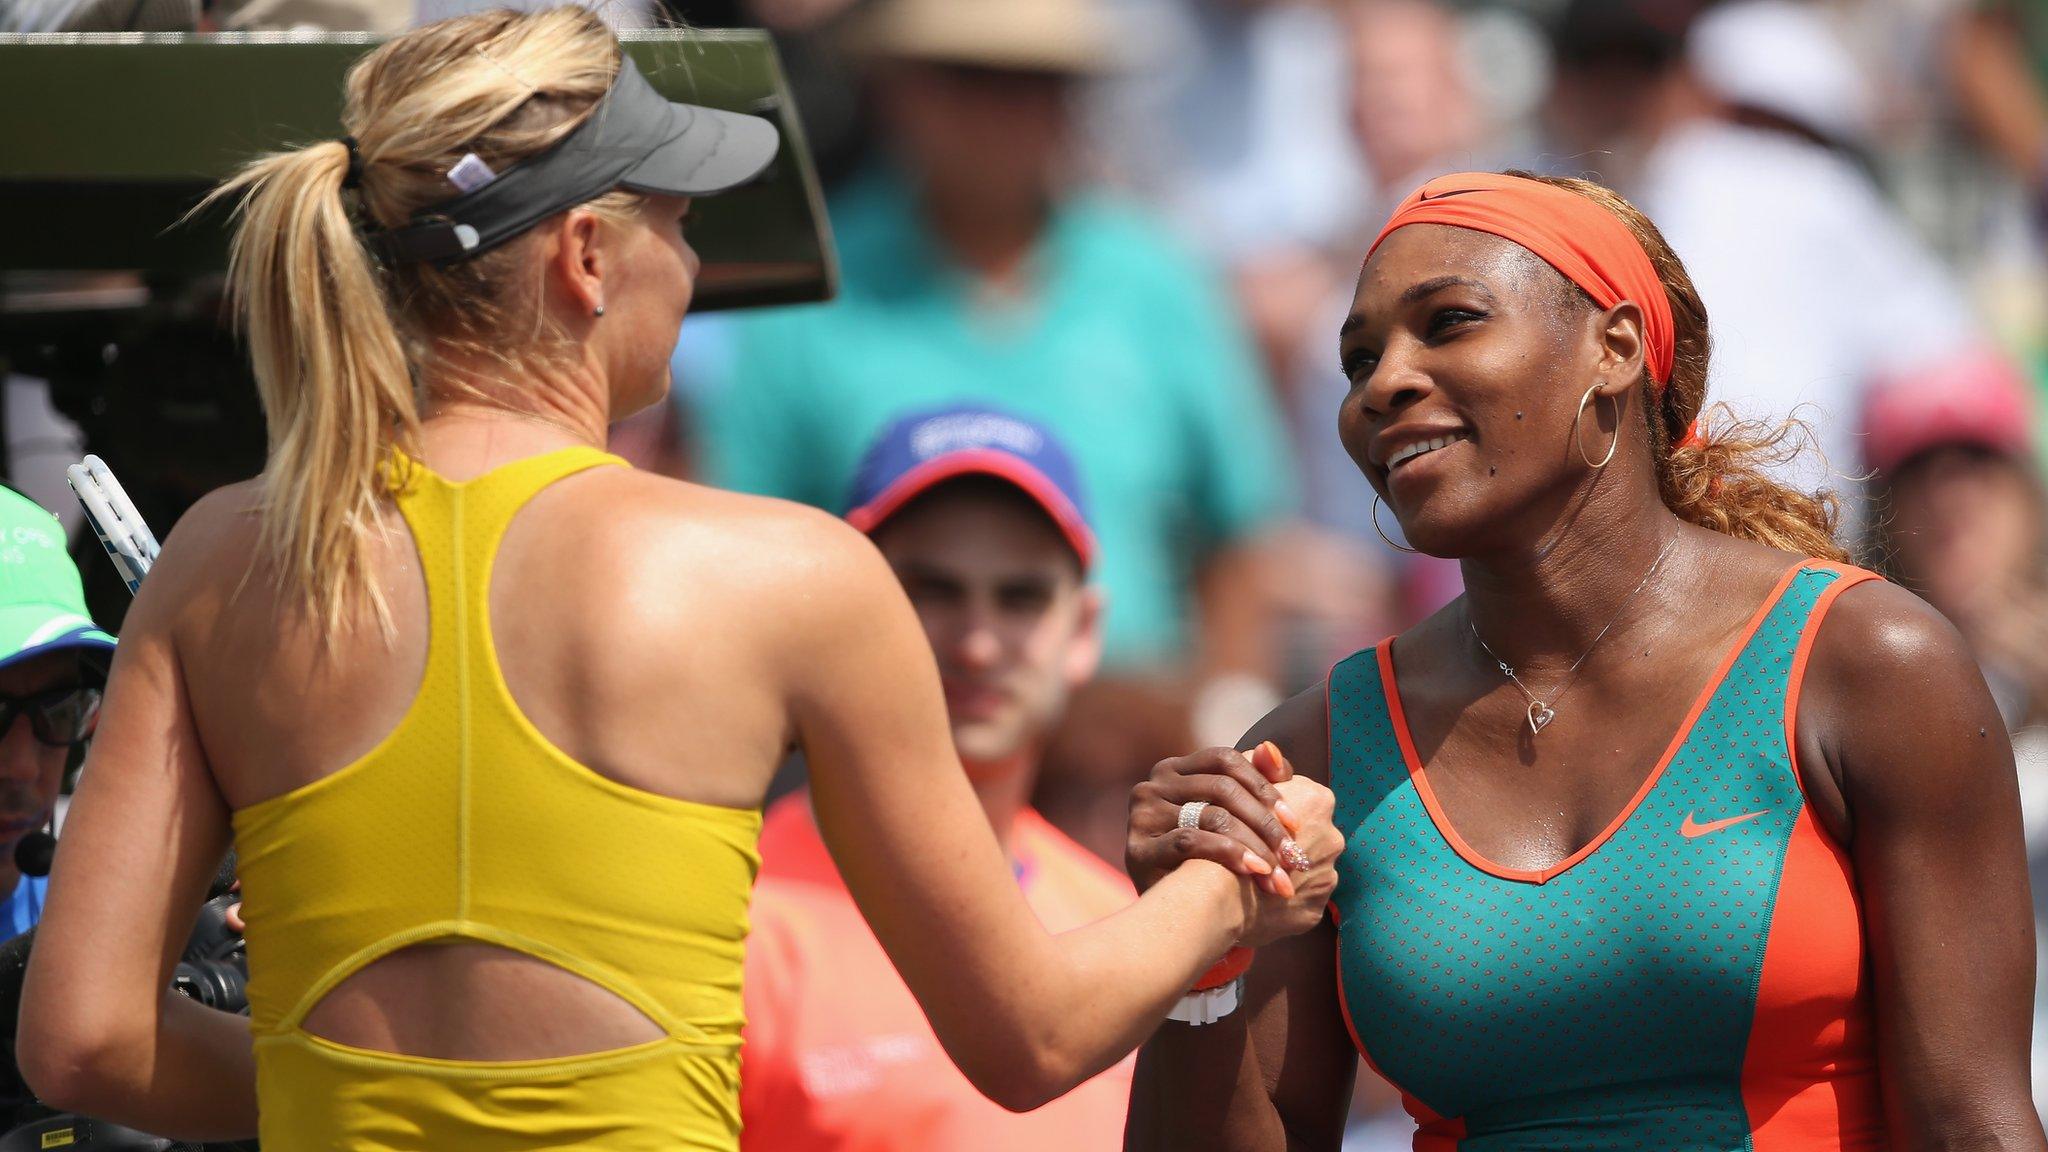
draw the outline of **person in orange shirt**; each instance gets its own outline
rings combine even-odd
[[[1026,420],[986,408],[952,408],[900,418],[871,446],[856,475],[847,519],[871,536],[904,585],[938,659],[956,749],[1031,907],[1050,931],[1060,932],[1112,913],[1136,898],[1127,878],[1050,825],[1028,805],[1041,748],[1073,689],[1093,676],[1101,648],[1102,596],[1086,579],[1096,550],[1071,462],[1049,432]],[[764,822],[745,976],[746,1025],[741,1074],[742,1148],[752,1152],[884,1152],[949,1149],[1087,1152],[1120,1148],[1133,1067],[1128,1059],[1039,1110],[1012,1114],[982,1096],[953,1066],[841,880],[811,815],[806,791],[771,805]]]

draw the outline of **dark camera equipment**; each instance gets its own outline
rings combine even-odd
[[[224,1011],[244,1014],[248,1011],[246,943],[227,923],[227,910],[240,898],[223,892],[203,904],[181,959],[174,969],[172,987],[180,993],[206,1006]]]
[[[0,1152],[191,1152],[240,1152],[257,1148],[255,1141],[193,1144],[158,1137],[88,1117],[55,1112],[35,1099],[20,1075],[15,1046],[23,981],[36,934],[33,929],[0,945]],[[230,852],[217,872],[174,972],[171,988],[211,1008],[247,1014],[245,942],[227,923],[227,909],[239,898],[228,891],[234,880],[234,854]]]
[[[206,491],[260,471],[266,439],[246,356],[229,330],[220,290],[227,235],[225,206],[181,223],[182,216],[239,164],[270,149],[338,139],[342,73],[376,41],[363,33],[0,35],[0,103],[23,108],[62,108],[64,115],[0,117],[0,370],[48,380],[55,407],[79,424],[91,450],[116,463],[145,521],[168,527]],[[836,262],[812,160],[778,55],[766,34],[752,29],[629,32],[624,45],[654,88],[668,98],[768,117],[781,132],[782,152],[760,181],[699,203],[690,239],[702,257],[692,311],[827,300],[836,286]],[[89,609],[101,623],[118,629],[130,596],[116,573],[96,557],[82,557]],[[86,533],[80,547],[98,551]]]
[[[224,267],[226,208],[180,225],[181,216],[242,163],[271,149],[339,139],[343,74],[376,40],[366,34],[294,32],[197,34],[0,34],[0,101],[21,108],[62,109],[63,114],[0,118],[0,272],[123,272],[186,280]],[[702,259],[693,306],[695,311],[828,300],[837,282],[836,263],[809,148],[777,53],[767,34],[757,29],[627,31],[620,40],[655,90],[668,99],[762,116],[775,123],[783,143],[777,159],[761,179],[698,205],[691,238]],[[55,317],[38,308],[37,326],[48,332]]]

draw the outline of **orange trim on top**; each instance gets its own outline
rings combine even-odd
[[[1741,1085],[1756,1152],[1872,1150],[1884,1147],[1886,1129],[1876,1065],[1872,995],[1869,981],[1862,906],[1849,853],[1816,819],[1799,765],[1797,725],[1804,680],[1821,625],[1836,599],[1848,589],[1883,578],[1854,566],[1815,561],[1806,567],[1837,572],[1839,578],[1816,599],[1795,649],[1784,701],[1784,730],[1789,769],[1803,801],[1786,849],[1757,978],[1751,1034],[1745,1051]]]
[[[1334,972],[1341,1018],[1357,1052],[1373,1073],[1393,1087],[1400,1094],[1404,1109],[1421,1125],[1454,1124],[1462,1136],[1463,1121],[1447,1121],[1393,1081],[1374,1060],[1356,1028],[1345,990],[1340,911],[1334,893],[1328,907],[1336,932]],[[1329,785],[1335,788],[1337,751],[1334,741],[1334,710],[1331,705],[1336,668],[1345,661],[1340,660],[1333,664],[1325,681],[1326,741],[1326,773]],[[1423,1142],[1428,1138],[1419,1134],[1417,1140],[1417,1149],[1428,1147]],[[1454,1152],[1454,1148],[1446,1148],[1443,1152]],[[1382,650],[1390,640],[1380,644]]]
[[[1344,985],[1342,943],[1340,935],[1336,943],[1336,982],[1342,1020],[1357,1052],[1372,1072],[1396,1090],[1400,1096],[1404,1109],[1417,1123],[1419,1128],[1430,1127],[1448,1131],[1459,1137],[1465,1134],[1464,1121],[1441,1116],[1393,1080],[1375,1061],[1358,1033],[1349,1007]],[[1416,1147],[1420,1151],[1432,1147],[1430,1134],[1418,1133]]]
[[[1868,570],[1832,562],[1812,561],[1806,567],[1837,572],[1839,578],[1818,597],[1803,627],[1790,669],[1784,706],[1784,718],[1786,749],[1794,780],[1799,788],[1803,801],[1809,801],[1800,769],[1797,739],[1797,715],[1806,669],[1823,620],[1836,598],[1852,587],[1873,581],[1882,581],[1882,577]]]
[[[1808,565],[1804,562],[1790,566],[1729,648],[1715,671],[1696,699],[1663,754],[1632,797],[1608,825],[1588,843],[1559,863],[1533,870],[1507,868],[1484,857],[1466,842],[1450,821],[1433,790],[1411,736],[1396,681],[1391,640],[1377,650],[1384,694],[1394,732],[1412,781],[1433,823],[1449,845],[1471,865],[1498,878],[1541,885],[1565,872],[1593,854],[1618,832],[1656,785],[1748,643],[1794,579]]]

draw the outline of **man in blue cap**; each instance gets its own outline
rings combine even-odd
[[[1071,460],[1047,430],[1027,420],[986,408],[949,408],[912,415],[889,426],[859,464],[846,517],[871,537],[902,582],[936,655],[957,751],[1030,905],[1052,932],[1064,931],[1118,910],[1135,899],[1129,880],[1045,822],[1028,804],[1043,747],[1072,690],[1092,676],[1101,652],[1102,599],[1087,578],[1097,550]],[[741,1087],[743,1148],[798,1152],[828,1149],[1104,1150],[1119,1149],[1132,1072],[1128,1060],[1034,1113],[1012,1114],[983,1098],[948,1061],[918,1006],[866,925],[824,847],[803,793],[770,807],[759,842],[763,866],[755,892],[745,982],[747,1021]]]
[[[91,735],[115,638],[95,626],[85,608],[80,574],[68,553],[63,528],[50,512],[10,489],[0,488],[0,938],[12,937],[32,928],[40,917],[47,885],[46,876],[22,874],[14,851],[24,837],[43,829],[52,821],[66,765],[73,749]]]

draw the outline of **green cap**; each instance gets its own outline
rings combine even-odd
[[[67,550],[65,533],[54,515],[13,490],[0,488],[0,668],[48,651],[73,649],[104,654],[114,649],[116,638],[96,627],[86,610],[80,573]]]

